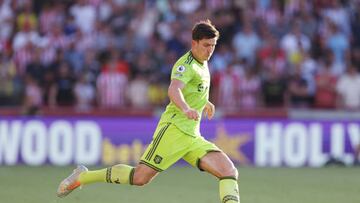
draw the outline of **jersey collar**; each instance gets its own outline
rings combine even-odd
[[[192,53],[192,51],[189,51],[189,53],[194,60],[198,63],[203,66],[205,64],[203,63],[202,63],[196,59]]]

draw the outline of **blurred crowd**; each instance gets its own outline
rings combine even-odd
[[[180,0],[176,1],[164,0],[62,0],[0,0],[0,106],[21,106],[31,112],[43,107],[74,107],[78,110],[85,111],[95,108],[150,108],[164,105],[168,102],[167,93],[171,69],[176,60],[190,48],[192,25],[199,20],[208,18],[215,24],[221,34],[217,47],[209,64],[212,74],[211,99],[218,107],[229,110],[250,109],[266,107],[313,108],[360,110],[360,0]]]

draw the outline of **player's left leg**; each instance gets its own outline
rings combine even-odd
[[[192,165],[199,168],[201,170],[206,171],[219,179],[219,187],[221,202],[224,203],[239,203],[240,199],[237,181],[238,177],[238,172],[234,165],[225,153],[224,153],[212,143],[206,140],[202,137],[198,137],[194,142],[189,151],[183,158],[185,160]]]
[[[215,152],[210,152],[200,159],[199,164],[199,168],[205,171],[206,171],[220,179],[223,178],[229,177],[237,179],[238,177],[238,172],[231,160],[228,157],[224,152],[220,151],[213,151]]]
[[[219,189],[221,201],[224,203],[240,203],[240,198],[237,180],[238,178],[238,172],[234,165],[225,153],[221,152],[210,152],[200,159],[199,168],[202,170],[206,171],[220,179],[219,180]]]

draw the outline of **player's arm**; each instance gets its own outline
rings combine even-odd
[[[196,110],[191,108],[187,103],[185,100],[183,95],[181,91],[184,88],[185,84],[181,81],[176,79],[172,79],[170,85],[168,89],[168,94],[171,101],[172,102],[190,119],[197,120],[199,119],[199,114]]]
[[[204,113],[206,117],[210,120],[212,119],[215,113],[215,106],[216,105],[212,104],[209,100],[205,106]]]

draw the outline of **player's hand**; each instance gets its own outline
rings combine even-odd
[[[190,108],[183,111],[186,115],[188,117],[186,118],[197,121],[199,120],[199,113],[194,109]]]
[[[204,114],[210,121],[212,119],[215,113],[215,106],[210,102],[209,102],[205,105]]]

